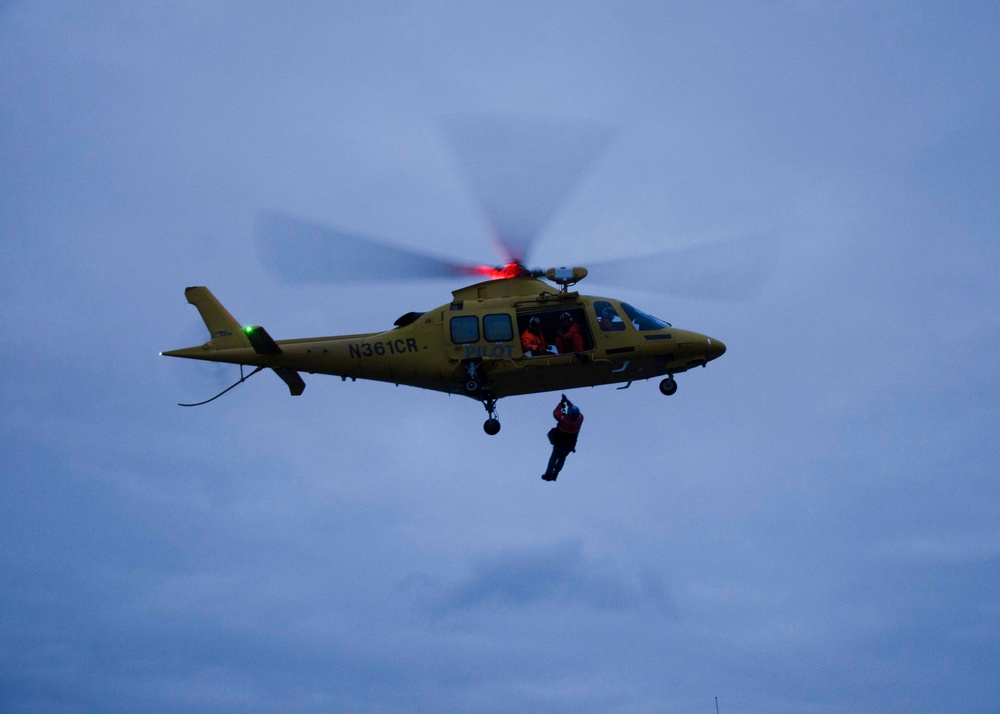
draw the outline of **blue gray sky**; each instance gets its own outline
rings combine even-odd
[[[998,233],[1000,10],[995,3],[666,3],[412,2],[388,0],[362,3],[25,3],[0,4],[0,332],[3,346],[0,523],[0,710],[14,712],[419,712],[714,712],[721,712],[995,711],[1000,687],[1000,569]],[[207,284],[241,322],[263,324],[276,339],[386,329],[399,314],[443,305],[461,282],[297,287],[275,281],[252,247],[255,212],[274,209],[471,262],[494,258],[468,186],[438,132],[440,117],[472,110],[577,117],[615,126],[615,138],[550,224],[533,257],[542,266],[620,258],[769,231],[782,241],[770,280],[747,302],[668,297],[637,284],[611,289],[582,282],[581,291],[620,297],[668,321],[725,340],[729,352],[707,369],[679,376],[679,393],[665,399],[653,382],[572,392],[588,420],[558,484],[542,483],[553,394],[501,400],[502,433],[488,438],[475,401],[386,385],[313,377],[297,399],[273,376],[260,376],[206,407],[182,410],[175,403],[206,398],[236,378],[234,368],[164,359],[157,352],[201,342],[204,330],[182,290]]]

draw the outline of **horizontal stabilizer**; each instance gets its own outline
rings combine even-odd
[[[292,396],[298,396],[302,394],[305,388],[305,383],[297,371],[286,368],[273,368],[273,370],[288,386]]]
[[[278,344],[274,341],[264,328],[260,326],[248,326],[242,330],[249,340],[252,347],[259,354],[270,355],[282,353],[282,351]]]

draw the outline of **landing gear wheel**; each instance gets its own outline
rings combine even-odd
[[[678,386],[672,375],[662,380],[659,385],[659,388],[662,394],[669,396],[674,394],[677,390]]]
[[[465,383],[464,388],[468,394],[475,394],[479,390],[480,386],[478,381],[474,379],[470,379]]]
[[[495,435],[499,432],[501,428],[501,424],[498,420],[494,418],[490,418],[484,423],[483,427],[485,432],[489,435]]]

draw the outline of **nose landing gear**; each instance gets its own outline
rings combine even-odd
[[[674,394],[677,390],[678,386],[672,375],[669,376],[661,381],[659,385],[659,388],[662,394],[669,396]]]

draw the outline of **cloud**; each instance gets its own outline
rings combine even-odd
[[[937,534],[887,542],[877,549],[877,553],[903,562],[940,564],[945,563],[963,564],[1000,558],[1000,536],[989,534],[961,534]]]
[[[455,586],[444,588],[431,609],[436,617],[484,608],[517,609],[551,605],[570,605],[599,610],[630,610],[646,607],[668,614],[672,609],[667,590],[660,577],[650,571],[633,571],[614,559],[587,556],[579,539],[533,549],[518,549],[476,559],[470,574]]]
[[[386,3],[355,6],[171,5],[8,3],[0,13],[0,317],[5,349],[0,422],[0,711],[703,711],[718,693],[723,711],[964,710],[997,699],[998,387],[997,189],[997,8],[748,5],[720,11],[695,4]],[[638,276],[612,294],[677,324],[724,339],[730,352],[710,369],[683,374],[680,393],[665,400],[652,384],[578,391],[589,421],[565,479],[554,490],[541,483],[552,394],[502,401],[503,433],[487,438],[477,402],[382,384],[307,377],[307,393],[293,399],[277,377],[260,377],[204,408],[180,409],[174,402],[202,400],[234,382],[239,372],[159,358],[158,351],[204,341],[204,328],[182,296],[185,285],[208,284],[239,320],[264,325],[277,338],[365,331],[449,301],[451,286],[276,287],[251,247],[252,215],[266,207],[477,263],[491,257],[473,195],[430,119],[472,109],[588,117],[620,127],[616,140],[539,240],[539,264],[644,255],[774,227],[783,239],[774,277],[755,300],[726,307],[645,294]]]

